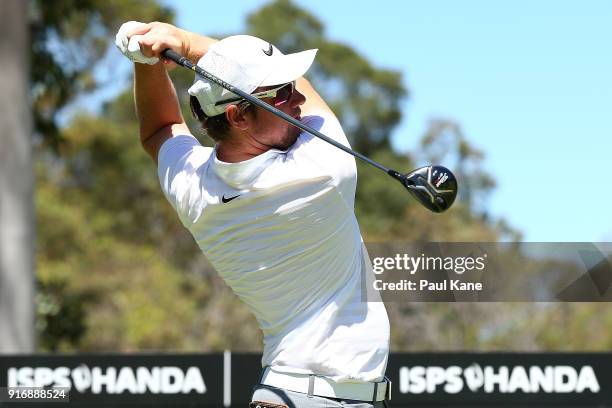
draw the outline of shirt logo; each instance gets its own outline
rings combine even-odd
[[[223,194],[222,198],[222,202],[224,203],[227,203],[236,198],[240,196],[240,194],[237,195],[232,197],[230,197],[226,198]]]
[[[273,51],[273,47],[272,44],[269,43],[269,48],[268,50],[262,49],[263,52],[268,56],[272,56]]]

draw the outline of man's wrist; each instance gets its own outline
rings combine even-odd
[[[208,50],[209,46],[218,41],[212,38],[207,37],[193,32],[184,31],[185,37],[185,43],[183,49],[183,55],[195,64],[205,55]]]
[[[181,54],[184,56],[188,57],[191,53],[191,34],[193,34],[186,30],[184,30],[179,28],[179,32],[180,34],[182,47]]]

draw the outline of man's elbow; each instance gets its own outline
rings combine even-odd
[[[181,135],[189,135],[190,131],[184,122],[180,123],[171,123],[151,132],[141,128],[140,131],[140,141],[143,148],[153,159],[156,163],[159,150],[165,141],[174,136]]]

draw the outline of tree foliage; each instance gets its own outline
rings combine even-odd
[[[458,123],[452,120],[438,118],[431,121],[427,130],[421,141],[421,153],[428,162],[435,163],[443,163],[452,168],[458,179],[462,181],[459,193],[459,200],[469,207],[482,210],[486,208],[485,202],[488,195],[495,187],[496,183],[492,176],[482,168],[482,162],[484,158],[484,153],[470,143]]]
[[[31,61],[30,86],[32,98],[32,110],[36,132],[47,142],[56,147],[61,139],[58,124],[58,114],[78,96],[95,90],[99,84],[92,70],[107,52],[110,44],[109,39],[113,37],[120,24],[129,20],[153,21],[158,20],[170,21],[174,18],[171,10],[156,3],[145,0],[122,1],[118,0],[30,0],[29,27],[31,39]]]

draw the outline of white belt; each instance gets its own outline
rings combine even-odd
[[[366,401],[382,401],[386,399],[391,400],[391,382],[386,378],[381,382],[375,383],[371,382],[365,383],[342,383],[336,382],[324,377],[314,375],[304,374],[282,373],[273,371],[267,367],[264,370],[260,383],[265,385],[314,396],[351,400]]]

